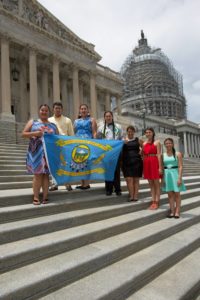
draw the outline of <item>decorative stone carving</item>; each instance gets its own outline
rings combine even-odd
[[[37,11],[39,12],[36,12],[35,16],[36,20],[36,25],[40,26],[41,27],[42,27],[43,19],[44,17],[42,12],[41,11]]]
[[[0,0],[1,6],[3,6],[3,8],[13,12],[15,13],[18,12],[18,0]]]
[[[16,15],[18,15],[25,19],[31,23],[48,32],[68,42],[73,46],[77,46],[77,50],[80,48],[89,53],[87,54],[98,56],[94,49],[90,44],[85,42],[80,39],[74,34],[58,20],[54,17],[38,3],[32,0],[24,0],[19,4],[19,0],[0,0],[0,4],[4,9],[8,10]]]

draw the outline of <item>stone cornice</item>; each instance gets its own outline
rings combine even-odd
[[[5,9],[0,6],[0,13],[6,16],[23,25],[27,26],[31,29],[50,38],[59,43],[85,55],[93,60],[98,61],[101,59],[101,56],[94,51],[90,50],[91,46],[88,47],[89,44],[86,45],[86,41],[85,43],[69,30],[71,38],[72,37],[74,37],[72,41],[67,40],[64,39],[55,33],[54,32],[50,32],[38,26],[24,18]],[[45,9],[36,1],[34,0],[30,0],[35,4],[39,5],[38,9],[43,10]],[[56,18],[52,16],[49,12],[45,10],[45,13],[49,15],[50,17],[55,19],[58,23],[59,22]],[[72,42],[73,40],[78,41],[80,45],[77,45]],[[67,30],[66,26],[64,30]],[[39,7],[41,6],[42,8]]]
[[[114,71],[107,67],[105,67],[99,64],[97,64],[96,71],[96,75],[101,75],[106,78],[110,79],[118,83],[122,83],[121,84],[123,83],[122,77],[121,79],[120,73]]]

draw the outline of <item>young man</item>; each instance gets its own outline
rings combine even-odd
[[[54,123],[57,127],[60,135],[74,136],[74,133],[73,127],[71,119],[68,118],[62,115],[63,110],[63,106],[61,102],[55,102],[53,105],[53,111],[54,115],[48,119],[50,121],[48,122]],[[57,185],[53,185],[48,189],[51,191],[59,190]],[[72,189],[71,185],[67,184],[65,188],[69,191],[73,190]]]

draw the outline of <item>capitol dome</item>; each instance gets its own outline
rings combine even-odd
[[[132,53],[126,60],[121,69],[121,74],[124,80],[122,103],[122,112],[139,112],[145,109],[148,114],[159,116],[163,116],[178,120],[186,118],[186,101],[183,92],[182,75],[178,72],[177,72],[168,58],[160,49],[154,49],[149,46],[142,30],[141,33],[141,38],[139,41],[138,46],[134,49]]]

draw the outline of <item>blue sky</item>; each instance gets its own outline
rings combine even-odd
[[[162,49],[171,61],[176,69],[182,74],[184,91],[188,107],[188,119],[192,121],[200,123],[200,59],[199,55],[200,51],[200,0],[194,0],[111,0],[40,0],[38,1],[81,38],[95,45],[95,49],[102,57],[100,63],[111,68],[118,72],[126,58],[137,44],[140,37],[140,31],[143,30],[150,46]]]

